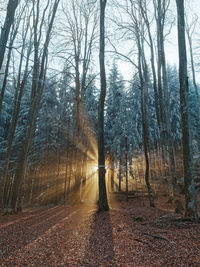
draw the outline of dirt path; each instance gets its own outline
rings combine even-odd
[[[163,201],[155,208],[150,208],[147,201],[134,200],[128,203],[122,202],[117,205],[112,205],[110,211],[103,213],[96,213],[95,207],[82,205],[70,207],[71,206],[62,206],[46,209],[28,210],[19,215],[7,216],[0,216],[0,235],[1,245],[0,249],[3,250],[3,242],[9,245],[8,255],[4,257],[0,258],[0,266],[68,266],[165,266],[200,266],[200,225],[193,222],[188,222],[180,221],[175,218],[173,213],[170,213],[172,207]]]

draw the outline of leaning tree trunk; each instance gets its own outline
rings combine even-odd
[[[9,0],[7,8],[7,11],[5,21],[3,27],[1,28],[0,45],[0,69],[1,69],[3,62],[5,52],[9,34],[10,32],[11,27],[14,21],[15,12],[19,2],[19,0]]]
[[[5,92],[7,83],[7,81],[9,73],[9,68],[12,54],[12,50],[15,38],[17,34],[17,30],[13,30],[13,32],[12,30],[10,36],[9,47],[7,57],[7,61],[5,67],[4,73],[4,77],[1,89],[0,96],[0,114],[2,110],[2,105]]]
[[[100,73],[101,89],[98,110],[98,161],[99,173],[98,171],[99,177],[99,196],[98,205],[99,211],[105,211],[109,209],[107,198],[106,186],[105,179],[105,165],[104,132],[104,107],[106,92],[106,83],[105,64],[104,60],[105,54],[105,14],[106,0],[100,0],[100,52],[99,56],[100,68]]]
[[[189,216],[193,217],[198,218],[197,206],[196,201],[196,196],[194,179],[193,170],[193,164],[192,153],[191,138],[189,124],[189,102],[188,98],[189,94],[188,78],[187,69],[187,56],[186,52],[185,31],[184,8],[184,0],[176,0],[177,7],[178,25],[178,37],[179,59],[179,71],[180,93],[181,116],[182,126],[182,138],[183,152],[184,174],[185,196],[185,216]]]

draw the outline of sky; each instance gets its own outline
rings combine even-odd
[[[166,60],[168,64],[174,65],[174,64],[178,65],[178,55],[177,32],[177,23],[178,22],[174,21],[174,25],[171,30],[170,34],[167,37],[165,44]],[[133,66],[128,63],[127,63],[122,60],[118,60],[119,69],[122,73],[125,79],[131,79],[132,76],[134,71]],[[116,42],[116,46],[118,51],[127,54],[130,48],[134,45],[134,41],[123,41],[121,40]],[[196,13],[200,16],[200,11],[198,7],[200,0],[186,0],[185,2],[185,6],[189,5],[190,6],[189,10],[192,12]],[[106,25],[108,29],[108,36],[110,36],[111,41],[112,39],[112,29],[110,29],[110,20],[113,16],[113,13],[111,13],[108,6],[106,10]],[[107,69],[108,71],[112,65],[113,61],[114,55],[113,53],[106,53],[106,57]],[[170,7],[173,11],[174,16],[176,17],[176,9],[175,0],[171,0],[171,5]],[[96,52],[96,56],[97,58],[95,68],[97,72],[99,68],[98,63],[98,52]],[[0,0],[0,8],[1,8],[3,4],[5,7],[5,0]],[[112,50],[111,46],[110,48],[108,41],[107,43],[106,50]],[[59,67],[57,63],[53,65],[55,66],[56,65],[59,70],[60,65]],[[190,59],[189,56],[189,52],[188,54],[188,63]],[[192,19],[192,16],[189,17]],[[0,18],[0,22],[2,22],[1,20]],[[124,0],[120,1],[123,2]]]
[[[178,56],[178,43],[177,30],[176,11],[176,7],[175,0],[171,0],[170,7],[170,18],[172,21],[174,16],[174,20],[173,25],[169,34],[167,35],[165,43],[165,52],[166,60],[167,64],[173,65],[177,65],[177,68],[179,63]],[[185,1],[185,8],[190,12],[189,19],[190,22],[193,18],[192,14],[195,13],[200,17],[200,12],[199,8],[195,8],[199,5],[200,1],[200,0],[189,0]],[[119,69],[122,73],[125,78],[126,79],[130,79],[132,76],[133,70],[133,66],[129,63],[124,62],[124,60],[120,60],[119,63]],[[117,49],[119,52],[127,54],[129,50],[129,46],[130,47],[134,45],[134,41],[121,41],[117,42]],[[188,64],[189,66],[190,64],[190,57],[189,50],[187,50]],[[150,55],[148,51],[147,54],[149,65],[150,63]],[[155,26],[152,26],[152,32],[156,31],[155,30]],[[109,12],[108,10],[107,19],[109,21]],[[166,27],[166,32],[168,32],[169,27]],[[197,27],[197,33],[198,31],[198,25]],[[109,22],[107,23],[109,27]],[[109,57],[108,53],[107,56]],[[200,24],[200,19],[199,22]]]

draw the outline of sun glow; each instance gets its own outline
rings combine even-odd
[[[97,172],[98,170],[98,166],[94,166],[94,172]]]
[[[65,156],[58,157],[58,154],[49,155],[44,160],[45,164],[42,163],[36,167],[38,171],[34,170],[34,176],[32,179],[33,184],[31,198],[32,202],[47,204],[62,203],[78,203],[82,202],[87,204],[96,204],[98,199],[98,172],[99,168],[98,163],[98,145],[96,136],[89,118],[83,111],[80,120],[80,134],[78,137],[68,129],[67,137],[72,147],[67,152]],[[106,160],[106,181],[108,196],[111,190],[111,185],[110,180],[111,172],[109,160]],[[35,187],[37,190],[37,194],[35,194]]]

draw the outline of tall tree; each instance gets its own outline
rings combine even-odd
[[[104,107],[106,92],[106,83],[105,62],[105,12],[106,4],[107,0],[100,0],[100,48],[99,55],[100,71],[100,75],[101,89],[98,110],[98,165],[99,171],[98,169],[99,181],[99,194],[98,207],[99,211],[105,211],[109,209],[107,198],[107,196],[105,178],[106,169],[105,168],[105,158],[104,137]]]
[[[196,201],[196,196],[194,179],[193,170],[193,164],[192,151],[190,130],[189,123],[189,102],[188,98],[189,92],[188,80],[187,67],[187,56],[186,52],[185,31],[184,5],[184,0],[176,0],[177,9],[178,25],[178,37],[179,59],[179,71],[180,93],[181,119],[182,121],[182,137],[183,153],[184,173],[185,195],[185,216],[188,216],[198,218],[197,206]]]
[[[167,75],[166,63],[164,41],[165,39],[164,30],[166,19],[166,15],[170,1],[168,0],[154,0],[154,5],[156,17],[157,31],[157,44],[158,66],[158,86],[160,105],[161,125],[160,130],[161,142],[164,149],[164,159],[166,162],[165,152],[168,151],[169,157],[169,167],[171,178],[169,182],[170,188],[170,200],[173,200],[176,206],[175,209],[176,212],[182,212],[183,208],[181,201],[180,196],[177,185],[176,174],[176,168],[175,159],[174,146],[171,129],[171,125],[169,113],[169,97]]]
[[[145,159],[146,168],[145,169],[145,180],[149,196],[150,206],[155,207],[154,202],[152,190],[151,185],[149,179],[149,133],[148,112],[148,79],[149,81],[148,72],[148,67],[146,61],[144,49],[144,28],[142,23],[139,23],[137,16],[141,14],[139,13],[140,14],[135,14],[135,30],[136,40],[138,51],[138,69],[140,81],[141,91],[141,106],[142,124],[143,140]]]

